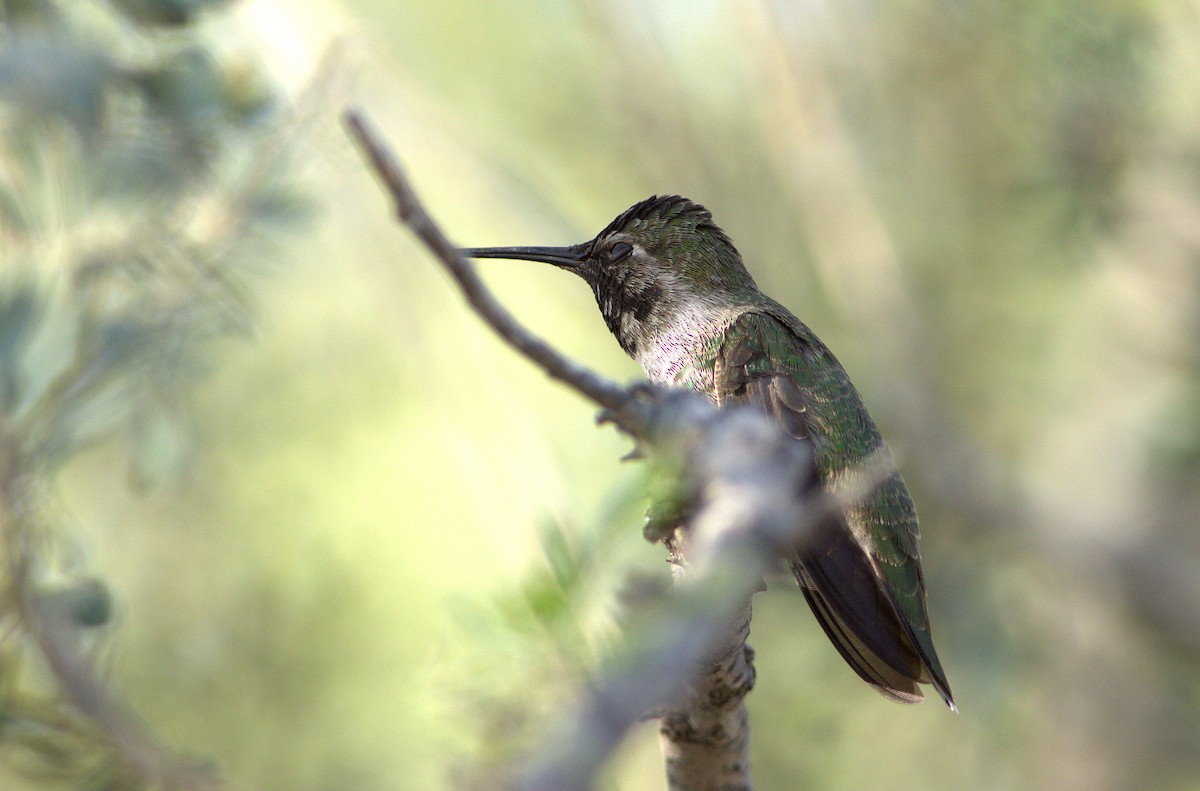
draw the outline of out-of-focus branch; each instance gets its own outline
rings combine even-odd
[[[754,685],[753,650],[746,644],[751,620],[751,598],[780,557],[802,541],[816,522],[864,496],[886,477],[891,465],[882,453],[866,459],[853,485],[837,497],[803,492],[798,482],[809,479],[812,461],[805,447],[786,438],[769,418],[749,408],[718,410],[692,393],[672,393],[654,401],[648,420],[657,432],[649,447],[653,457],[666,457],[686,471],[684,486],[693,493],[694,508],[686,523],[669,541],[677,567],[673,594],[650,606],[640,616],[655,628],[630,640],[632,652],[611,660],[583,702],[551,729],[554,739],[511,787],[519,791],[580,791],[592,787],[592,778],[629,728],[650,711],[661,715],[661,738],[670,791],[752,788],[749,761],[749,731],[744,699]]]
[[[650,413],[651,424],[660,427],[652,451],[675,459],[685,471],[686,487],[696,493],[696,507],[687,524],[671,539],[679,572],[673,594],[648,606],[641,615],[654,629],[631,641],[630,652],[611,661],[582,703],[552,728],[553,740],[511,786],[522,791],[570,791],[590,788],[596,773],[630,727],[650,712],[663,715],[661,729],[669,786],[674,791],[714,788],[751,789],[748,727],[744,699],[754,685],[753,652],[745,643],[750,629],[751,597],[762,585],[762,577],[807,529],[806,514],[814,511],[795,482],[804,480],[812,461],[804,447],[785,438],[767,417],[748,409],[720,412],[695,395],[680,393],[658,399]]]
[[[70,708],[94,724],[96,732],[117,758],[123,769],[137,779],[140,785],[166,791],[213,791],[222,787],[209,767],[189,763],[172,754],[155,741],[128,707],[114,695],[96,673],[78,637],[78,624],[72,623],[66,614],[46,605],[35,589],[34,548],[37,541],[35,525],[36,504],[23,483],[29,479],[32,466],[21,454],[19,437],[0,432],[0,527],[11,592],[23,630],[37,648],[58,684]]]

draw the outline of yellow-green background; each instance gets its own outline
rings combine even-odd
[[[278,252],[283,261],[258,280],[255,337],[225,344],[195,401],[196,459],[187,485],[137,497],[120,486],[121,447],[97,447],[68,468],[60,489],[92,568],[112,586],[119,612],[102,650],[114,683],[169,746],[213,759],[234,789],[417,789],[451,787],[489,755],[489,731],[504,721],[479,700],[569,699],[530,635],[507,634],[491,607],[545,566],[538,526],[559,522],[572,535],[602,530],[603,513],[620,513],[613,555],[661,572],[661,549],[640,543],[626,442],[592,422],[594,408],[532,369],[486,332],[427,253],[402,229],[336,124],[341,106],[359,102],[391,142],[433,214],[461,244],[566,244],[587,239],[626,206],[653,193],[682,193],[712,209],[763,288],[807,321],[840,356],[897,453],[919,508],[934,634],[961,710],[889,705],[857,680],[829,645],[794,588],[780,582],[758,599],[753,636],[760,681],[750,699],[756,776],[761,789],[1200,789],[1200,477],[1200,5],[1191,0],[840,2],[524,0],[319,3],[245,0],[222,25],[234,46],[257,54],[293,96],[303,95],[316,124],[298,139],[298,169],[319,210]],[[563,350],[621,381],[639,374],[607,333],[584,284],[545,266],[489,262],[486,276],[510,309]],[[633,731],[604,783],[628,791],[665,788],[652,724]],[[592,614],[585,632],[602,645],[610,624]]]

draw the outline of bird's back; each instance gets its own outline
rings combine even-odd
[[[954,704],[931,638],[918,545],[919,534],[916,512],[901,475],[894,467],[880,434],[840,363],[808,327],[772,300],[759,296],[709,324],[710,331],[686,340],[694,346],[686,356],[691,364],[675,370],[675,382],[701,391],[720,406],[739,403],[751,404],[770,413],[785,431],[813,448],[818,478],[812,484],[833,492],[854,490],[856,476],[876,475],[882,461],[886,476],[864,497],[836,516],[822,522],[792,560],[794,573],[817,619],[846,661],[861,677],[890,699],[915,703],[923,698],[917,683],[932,683],[949,705]],[[871,458],[871,469],[861,466]]]

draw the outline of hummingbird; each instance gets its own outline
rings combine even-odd
[[[704,207],[677,195],[651,197],[627,209],[590,241],[566,247],[490,247],[461,249],[465,257],[540,261],[577,274],[591,287],[608,330],[654,383],[698,391],[719,407],[746,403],[765,411],[789,437],[808,445],[816,465],[816,481],[799,482],[831,491],[872,454],[882,454],[890,472],[872,492],[840,513],[821,521],[787,561],[815,617],[847,664],[866,682],[890,700],[915,704],[923,699],[921,684],[930,684],[952,710],[957,710],[932,640],[918,542],[918,518],[909,492],[860,396],[839,361],[805,324],[758,288],[732,242]]]

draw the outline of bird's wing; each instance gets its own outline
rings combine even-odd
[[[930,676],[905,616],[877,571],[880,559],[914,578],[918,628],[927,629],[923,600],[924,592],[916,556],[915,513],[910,535],[897,536],[882,547],[886,558],[873,558],[874,544],[868,549],[854,536],[844,514],[834,514],[819,522],[792,562],[794,572],[817,619],[846,662],[867,682],[891,700],[913,703],[924,698],[916,682],[929,682]],[[838,442],[882,443],[847,381],[830,381],[830,377],[846,377],[839,364],[816,338],[805,339],[771,315],[746,312],[728,327],[714,366],[715,395],[718,405],[741,403],[757,406],[773,417],[787,434],[812,446],[818,472],[808,484],[817,490],[831,467],[842,466],[844,447],[835,448],[827,435],[835,422],[861,422],[867,437],[839,437]],[[867,447],[858,454],[860,458],[875,448]]]

